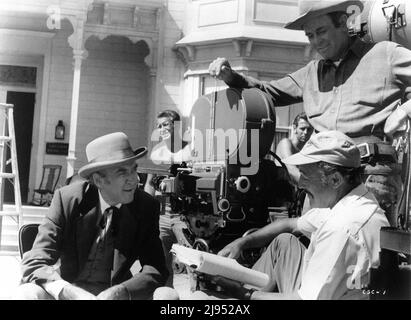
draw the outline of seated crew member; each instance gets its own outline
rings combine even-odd
[[[176,122],[180,122],[180,116],[175,110],[163,110],[157,116],[157,124],[159,143],[154,146],[150,154],[150,159],[155,163],[180,163],[189,160],[190,154],[189,144],[181,139],[176,139],[177,134],[177,130],[175,130]]]
[[[208,277],[223,288],[228,296],[240,299],[368,299],[361,289],[368,284],[370,268],[379,266],[380,228],[389,225],[384,213],[373,195],[365,187],[360,178],[360,153],[353,140],[339,131],[325,131],[313,135],[300,152],[283,160],[287,163],[298,166],[301,173],[299,186],[305,189],[313,208],[302,217],[278,220],[253,233],[232,242],[220,251],[219,255],[238,258],[242,250],[269,246],[252,268],[270,275],[270,283],[260,291],[247,288],[235,281],[220,277]],[[295,236],[302,233],[311,238],[310,245],[306,249]],[[215,293],[195,292],[191,299],[211,299]]]
[[[328,130],[338,130],[348,135],[358,144],[368,144],[373,151],[369,154],[366,148],[361,148],[364,171],[363,180],[368,188],[375,196],[386,213],[392,226],[396,226],[396,206],[401,189],[401,182],[394,149],[388,144],[384,143],[384,124],[386,119],[396,108],[401,100],[409,101],[411,94],[411,51],[394,42],[384,41],[377,43],[366,43],[356,36],[350,37],[348,25],[350,14],[357,11],[352,8],[363,9],[364,4],[360,1],[299,0],[300,17],[285,25],[287,29],[304,30],[311,46],[323,59],[311,61],[304,67],[278,80],[267,82],[234,72],[226,58],[217,58],[209,66],[209,74],[222,80],[231,87],[240,88],[258,88],[272,96],[275,106],[281,106],[304,102],[304,109],[311,124],[317,132]]]
[[[294,120],[292,126],[292,134],[290,138],[285,138],[280,141],[277,146],[276,150],[276,154],[282,159],[286,158],[300,151],[305,144],[309,139],[313,131],[312,127],[308,121],[306,114],[304,112],[297,115]],[[296,166],[286,164],[291,180],[294,185],[298,184],[300,174]]]
[[[282,139],[278,144],[276,150],[276,154],[282,159],[299,152],[311,136],[313,132],[313,128],[308,121],[307,115],[303,112],[295,116],[292,126],[293,129],[291,137]],[[297,187],[300,175],[298,168],[296,166],[285,164],[289,175],[290,182],[296,187],[295,200],[290,210],[295,216],[298,216],[305,212],[309,206],[308,200],[305,204],[305,192]]]
[[[165,283],[168,273],[166,268],[158,229],[159,203],[152,197],[137,188],[138,180],[136,160],[146,154],[147,148],[143,147],[133,151],[126,135],[120,131],[97,138],[89,143],[86,148],[88,163],[79,169],[79,176],[88,180],[74,183],[63,187],[55,192],[51,205],[43,222],[40,226],[32,249],[24,254],[22,261],[22,285],[17,288],[14,299],[42,299],[75,300],[101,299],[106,300],[151,299],[154,290]],[[132,275],[130,269],[137,259],[140,263],[142,268],[139,273]]]
[[[188,145],[183,142],[179,145],[176,141],[177,133],[175,129],[176,123],[180,121],[180,116],[175,110],[163,110],[157,116],[157,125],[160,141],[153,149],[150,154],[150,158],[154,163],[159,162],[169,164],[180,163],[189,159],[188,154],[189,150]],[[177,212],[173,212],[170,202],[172,196],[167,196],[163,204],[164,208],[162,208],[159,222],[160,232],[160,238],[162,242],[167,267],[169,274],[166,285],[172,287],[173,285],[173,257],[170,251],[173,243],[177,243],[177,238],[172,228],[186,228],[185,224],[181,219],[181,215]],[[158,190],[156,190],[154,181],[158,178],[155,174],[148,173],[144,190],[151,195],[161,195],[163,184],[158,184]]]

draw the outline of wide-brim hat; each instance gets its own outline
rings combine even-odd
[[[78,174],[82,177],[87,179],[92,173],[115,166],[119,166],[131,160],[143,157],[147,152],[147,147],[140,147],[135,150],[132,149],[127,135],[121,132],[116,132],[102,136],[91,141],[86,147],[86,155],[88,160],[87,164],[80,168]]]
[[[319,16],[327,14],[333,12],[345,12],[350,15],[355,12],[355,5],[362,11],[364,6],[362,2],[358,0],[343,1],[335,0],[299,0],[299,12],[300,16],[293,21],[286,24],[284,28],[288,29],[297,30],[303,30],[303,26],[307,21]],[[352,8],[353,10],[350,9],[350,6],[354,6]]]
[[[322,161],[344,167],[351,168],[359,168],[361,165],[361,161],[360,152],[354,141],[343,133],[338,131],[324,131],[316,134],[313,134],[304,146],[301,151],[282,160],[285,164],[294,165],[302,165],[314,163]]]

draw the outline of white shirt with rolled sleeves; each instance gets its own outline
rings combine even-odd
[[[369,283],[370,268],[379,266],[380,238],[380,227],[390,226],[383,210],[379,207],[378,203],[372,194],[366,190],[365,186],[361,184],[344,197],[331,209],[312,209],[297,220],[297,228],[305,234],[311,234],[309,247],[305,252],[302,275],[301,286],[298,293],[303,300],[328,299],[366,299],[370,298],[361,290]]]

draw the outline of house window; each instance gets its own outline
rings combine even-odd
[[[0,85],[15,86],[35,88],[36,86],[36,68],[34,67],[17,66],[7,65],[0,65]]]

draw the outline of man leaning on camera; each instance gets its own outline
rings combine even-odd
[[[232,88],[257,88],[269,94],[272,98],[276,107],[303,102],[308,119],[316,132],[327,130],[338,130],[349,136],[361,147],[362,161],[365,170],[362,177],[366,186],[375,196],[384,210],[392,226],[397,226],[396,207],[401,191],[401,180],[395,150],[389,143],[385,142],[384,125],[387,118],[392,114],[403,113],[400,103],[411,99],[411,51],[394,42],[386,41],[375,43],[368,43],[356,36],[351,36],[349,26],[353,12],[359,12],[364,8],[363,1],[353,0],[348,1],[334,0],[299,0],[299,17],[285,25],[286,29],[303,30],[311,46],[321,57],[310,62],[302,68],[280,79],[271,81],[263,81],[235,72],[226,58],[217,58],[210,64],[209,73],[226,82]]]

